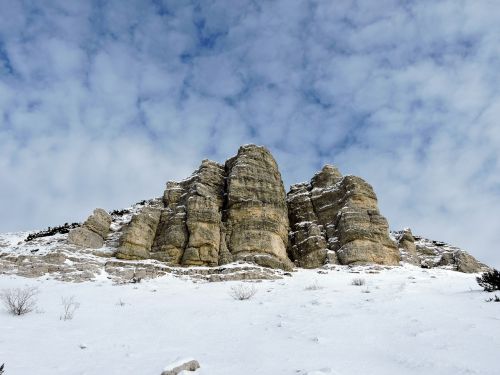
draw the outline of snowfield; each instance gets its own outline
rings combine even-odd
[[[426,270],[411,266],[404,266],[373,273],[367,268],[350,269],[342,266],[330,271],[300,270],[285,279],[252,283],[258,291],[250,300],[238,301],[230,296],[230,288],[240,282],[207,283],[167,276],[134,284],[114,285],[104,276],[99,280],[77,284],[61,282],[46,278],[30,279],[0,274],[0,289],[35,286],[39,289],[37,311],[19,317],[8,314],[2,305],[0,309],[0,365],[5,362],[5,375],[103,374],[110,375],[160,375],[163,369],[183,358],[195,358],[202,366],[195,374],[214,375],[322,375],[457,374],[499,375],[500,371],[497,361],[500,348],[500,304],[484,302],[493,295],[481,291],[473,275],[438,269]],[[72,320],[59,320],[63,310],[60,299],[71,296],[80,304]],[[363,278],[367,283],[362,286],[352,286],[353,278]]]

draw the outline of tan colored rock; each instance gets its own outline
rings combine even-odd
[[[204,160],[198,170],[189,178],[179,183],[169,182],[163,198],[166,209],[162,215],[153,248],[153,256],[157,259],[166,260],[174,264],[191,265],[200,265],[217,266],[219,261],[219,251],[221,244],[221,219],[225,185],[224,167],[216,162]]]
[[[360,178],[352,176],[342,177],[340,173],[335,167],[325,166],[320,172],[315,175],[309,184],[301,184],[292,186],[287,198],[291,228],[290,239],[290,254],[293,260],[300,266],[310,268],[320,267],[325,261],[343,264],[358,264],[373,263],[391,265],[399,265],[400,255],[394,242],[390,239],[387,221],[379,212],[375,193],[370,185]],[[333,250],[337,256],[331,255]]]
[[[75,228],[70,231],[68,237],[68,243],[86,248],[101,248],[104,244],[104,239],[109,234],[110,226],[112,220],[110,215],[103,209],[97,208],[87,219],[81,227]]]
[[[226,228],[226,243],[229,250],[236,260],[257,255],[267,255],[275,258],[282,264],[287,263],[289,269],[291,265],[287,256],[288,230],[288,218],[284,187],[281,178],[276,162],[267,149],[253,145],[241,146],[237,155],[226,162],[227,182],[227,206],[225,207],[227,215]]]
[[[68,243],[86,248],[91,248],[95,249],[100,248],[104,245],[104,241],[102,237],[98,234],[92,231],[87,228],[82,226],[82,227],[75,228],[70,231],[68,235]]]
[[[219,259],[219,252],[221,241],[221,223],[225,180],[224,171],[224,167],[212,161],[204,160],[186,187],[188,193],[188,197],[186,201],[187,213],[187,218],[186,223],[189,235],[188,242],[182,260],[182,265],[203,265],[214,266],[218,265]]]
[[[464,251],[458,251],[454,253],[454,258],[457,269],[457,271],[467,273],[476,273],[486,271],[488,267],[478,261],[468,253]]]
[[[401,232],[397,234],[398,246],[402,256],[402,261],[412,264],[416,265],[420,265],[420,261],[418,257],[416,248],[415,239],[410,229],[406,228]]]
[[[162,212],[157,230],[151,251],[151,256],[156,259],[168,262],[174,264],[180,264],[188,241],[188,232],[186,222],[186,208],[181,199],[187,194],[185,190],[180,183],[174,182],[168,182],[167,187],[164,194],[163,201],[165,208]]]
[[[84,223],[83,226],[99,235],[103,238],[106,238],[110,230],[110,227],[112,220],[111,216],[104,210],[100,208],[96,208],[93,212]]]
[[[157,228],[160,218],[160,210],[153,208],[145,207],[137,215],[133,216],[130,222],[127,226],[120,240],[120,245],[116,254],[116,257],[123,259],[145,259],[150,257],[150,253],[151,247],[155,238]]]

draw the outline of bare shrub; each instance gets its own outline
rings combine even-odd
[[[120,300],[116,303],[117,306],[121,306],[122,307],[126,305],[126,301],[125,303],[122,299],[118,299]]]
[[[28,287],[24,288],[5,289],[1,292],[0,297],[4,305],[7,309],[9,313],[13,314],[18,316],[26,314],[32,311],[36,308],[36,300],[35,296],[39,293],[38,289],[35,287]]]
[[[309,291],[311,291],[320,290],[324,288],[318,284],[318,283],[316,279],[313,283],[305,287],[304,290]]]
[[[71,297],[62,297],[61,302],[61,303],[63,307],[63,312],[60,317],[60,320],[64,320],[64,321],[73,319],[74,315],[76,311],[80,306],[80,305],[81,304],[76,301],[74,296],[69,296]]]
[[[237,284],[239,285],[235,285],[230,288],[229,294],[233,299],[238,300],[247,300],[253,297],[257,292],[257,290],[254,285],[253,285]]]
[[[353,285],[358,286],[362,286],[366,284],[366,283],[365,279],[361,278],[354,278],[351,283]]]

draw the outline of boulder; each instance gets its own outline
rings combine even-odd
[[[172,365],[167,367],[161,374],[162,375],[176,375],[180,374],[185,371],[188,372],[193,372],[200,368],[198,361],[194,360],[186,360],[185,362],[181,360],[180,362],[184,362],[182,363],[176,363]]]
[[[82,227],[75,228],[70,231],[68,235],[68,243],[86,248],[90,248],[95,249],[100,248],[104,245],[104,241],[102,237],[98,234],[92,231],[87,228],[82,226]]]
[[[111,216],[103,209],[97,207],[84,223],[83,226],[104,238],[106,238],[110,230],[110,227],[112,220]]]
[[[71,230],[68,235],[68,242],[71,244],[87,248],[101,248],[104,244],[104,240],[107,236],[109,232],[112,219],[110,215],[104,210],[98,207],[87,219],[82,226]]]

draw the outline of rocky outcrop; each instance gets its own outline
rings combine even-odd
[[[490,269],[485,264],[481,263],[465,251],[441,241],[435,241],[416,236],[413,236],[410,229],[391,233],[398,242],[398,245],[403,257],[403,261],[412,264],[427,268],[441,267],[467,273],[487,272]]]
[[[277,165],[269,151],[262,147],[248,145],[240,148],[237,155],[222,165],[205,159],[198,170],[189,178],[180,182],[168,182],[163,198],[163,207],[150,251],[139,250],[135,249],[117,252],[120,257],[126,256],[149,257],[173,264],[189,266],[214,266],[221,265],[237,260],[243,260],[274,268],[291,269],[292,265],[287,256],[288,220],[285,191]]]
[[[112,219],[110,215],[104,210],[100,208],[94,210],[93,214],[89,216],[82,226],[71,230],[68,235],[68,242],[71,244],[88,248],[101,248],[104,244],[104,240],[107,236],[110,230],[110,226]]]
[[[288,218],[285,191],[277,165],[274,159],[267,149],[251,145],[240,147],[237,155],[227,161],[225,167],[227,175],[227,199],[225,207],[226,242],[229,252],[237,259],[250,260],[256,263],[277,268],[291,268],[291,264],[287,256],[288,232]]]
[[[199,168],[190,178],[179,183],[173,182],[168,182],[163,199],[165,208],[162,213],[159,226],[153,246],[153,257],[175,264],[190,265],[200,265],[215,266],[219,264],[219,256],[221,245],[221,238],[222,228],[221,221],[224,196],[225,175],[223,166],[213,161],[204,160]]]
[[[395,237],[397,241],[398,247],[401,253],[402,261],[408,263],[416,265],[420,265],[420,261],[418,256],[415,243],[415,239],[412,234],[411,229],[406,228],[402,231],[397,233]]]
[[[378,211],[376,196],[371,186],[359,177],[351,176],[343,177],[335,167],[326,165],[320,172],[315,175],[309,184],[299,184],[293,186],[287,196],[291,229],[290,240],[290,256],[299,266],[310,268],[320,267],[326,261],[344,264],[363,264],[372,263],[390,265],[398,265],[400,260],[400,254],[395,244],[389,237],[388,224],[385,218]]]
[[[95,233],[84,227],[79,227],[70,231],[68,235],[68,242],[73,245],[75,245],[86,248],[91,248],[96,249],[102,247],[104,244],[104,240],[99,234]]]
[[[153,243],[160,218],[160,210],[155,208],[147,207],[141,210],[137,215],[133,216],[121,237],[120,244],[115,257],[122,259],[146,259],[150,257],[150,251]]]
[[[484,266],[464,252],[438,250],[414,237],[409,229],[389,235],[387,220],[380,214],[374,190],[367,182],[357,176],[343,176],[335,166],[325,165],[309,182],[293,185],[287,195],[276,161],[266,148],[254,145],[241,146],[236,155],[222,164],[206,159],[189,178],[179,182],[168,181],[162,198],[141,202],[130,209],[112,212],[117,219],[112,226],[113,233],[109,234],[111,218],[104,210],[97,209],[82,226],[71,231],[68,238],[70,243],[89,248],[98,248],[106,244],[104,250],[115,249],[116,257],[129,260],[154,259],[164,262],[171,266],[219,266],[236,261],[252,262],[265,267],[290,270],[294,267],[315,268],[328,264],[352,265],[367,264],[397,265],[401,261],[425,267],[452,267],[463,272],[476,272]]]

